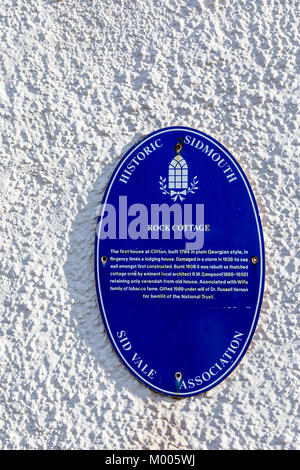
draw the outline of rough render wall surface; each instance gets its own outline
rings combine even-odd
[[[299,164],[297,158],[297,51],[299,44],[297,33],[297,0],[255,0],[207,1],[159,0],[2,0],[0,8],[1,53],[0,58],[1,172],[0,181],[1,245],[0,448],[43,449],[99,448],[128,449],[299,449],[298,435],[297,346],[296,314],[299,307],[297,267],[297,239],[299,235],[299,219],[296,195]],[[265,296],[259,324],[250,348],[239,367],[218,387],[200,396],[178,400],[155,394],[141,384],[121,365],[108,340],[99,313],[94,285],[93,260],[95,222],[102,195],[111,174],[124,152],[145,133],[170,125],[185,125],[202,130],[222,142],[235,155],[250,179],[260,208],[264,229],[267,263]]]

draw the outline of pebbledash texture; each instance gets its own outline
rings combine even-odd
[[[297,239],[300,230],[296,195],[299,167],[296,148],[299,118],[296,52],[299,48],[297,1],[259,0],[191,0],[138,0],[134,2],[103,0],[2,0],[0,7],[1,52],[0,57],[0,211],[1,215],[0,354],[0,448],[9,449],[299,449],[298,386],[297,368],[299,361],[296,316],[299,309]],[[104,329],[97,303],[93,267],[95,230],[100,201],[110,177],[121,157],[141,137],[159,128],[175,125],[189,126],[203,131],[220,142],[236,157],[249,179],[259,206],[264,232],[266,255],[266,287],[259,322],[249,350],[234,373],[217,387],[199,396],[178,400],[155,393],[134,379],[114,354]]]

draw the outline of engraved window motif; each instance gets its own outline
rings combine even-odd
[[[170,162],[169,169],[168,181],[169,189],[188,189],[188,167],[186,162],[179,154]]]

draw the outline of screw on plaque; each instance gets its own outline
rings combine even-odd
[[[107,256],[103,255],[101,258],[101,261],[103,265],[104,268],[108,259]]]
[[[180,394],[180,389],[182,381],[182,372],[179,371],[175,373],[175,385],[176,393]]]
[[[178,155],[181,150],[182,150],[184,141],[183,138],[179,138],[177,144],[175,146],[175,150]]]
[[[260,259],[256,256],[252,256],[251,259],[250,258],[252,264],[254,265],[258,264],[259,260]]]
[[[182,373],[179,371],[175,373],[175,377],[177,381],[180,381],[182,378]]]

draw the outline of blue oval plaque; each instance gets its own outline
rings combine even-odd
[[[153,132],[129,150],[118,165],[107,187],[101,207],[96,233],[95,256],[96,286],[100,309],[108,335],[119,357],[136,378],[155,391],[178,397],[190,396],[209,390],[227,377],[241,360],[249,345],[257,323],[263,295],[264,277],[264,251],[262,230],[257,207],[249,182],[236,160],[220,143],[202,132],[184,127],[170,127]]]

